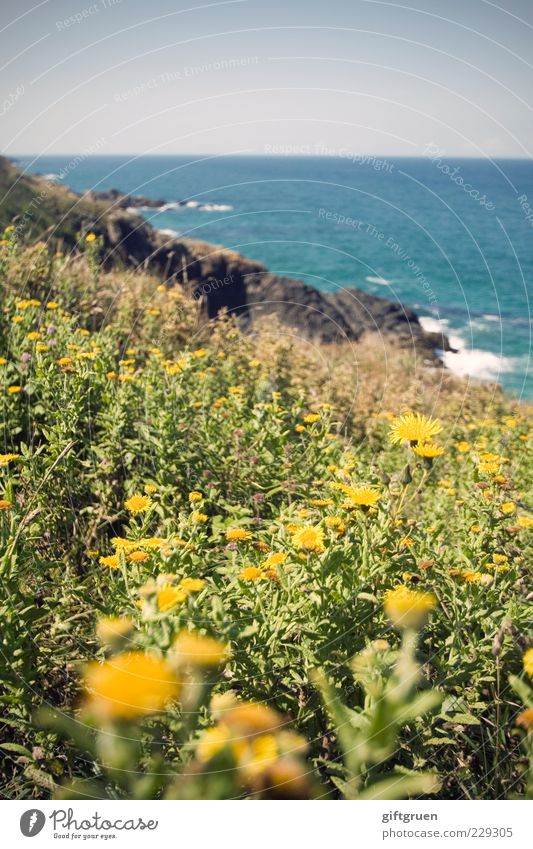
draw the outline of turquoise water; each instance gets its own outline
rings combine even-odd
[[[114,188],[168,201],[188,200],[190,205],[143,212],[153,226],[192,238],[221,243],[263,263],[273,272],[298,277],[321,289],[332,291],[349,285],[413,306],[428,329],[442,325],[459,352],[446,355],[446,364],[456,372],[499,381],[517,396],[533,398],[533,380],[528,370],[531,344],[529,301],[533,280],[533,162],[518,160],[360,159],[346,153],[345,157],[217,157],[198,159],[191,157],[92,157],[76,161],[70,156],[18,160],[23,167],[44,174],[64,174],[62,181],[76,190]]]

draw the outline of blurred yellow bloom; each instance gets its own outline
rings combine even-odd
[[[143,563],[149,560],[150,555],[143,551],[139,550],[137,551],[133,551],[127,555],[128,561],[136,563]]]
[[[315,413],[312,413],[308,414],[303,417],[303,421],[307,424],[311,424],[316,422],[320,419],[320,415]]]
[[[518,516],[517,519],[517,523],[520,527],[525,528],[533,528],[533,517],[527,516]]]
[[[513,514],[516,510],[516,506],[514,502],[506,502],[501,505],[501,510],[505,515],[509,515]]]
[[[177,605],[185,602],[187,597],[187,592],[181,588],[167,584],[160,589],[157,593],[157,604],[160,612],[166,612]]]
[[[205,580],[197,578],[188,577],[181,579],[179,586],[187,592],[200,592],[204,588],[205,584]]]
[[[203,500],[203,496],[201,492],[197,491],[191,491],[189,494],[188,498],[190,503],[197,503],[202,501]]]
[[[105,663],[93,662],[88,665],[85,672],[84,681],[87,698],[84,706],[90,713],[104,720],[129,719],[155,713],[164,709],[170,701],[178,697],[180,690],[180,684],[168,662],[161,658],[139,651],[132,651],[116,655]]]
[[[465,441],[460,441],[457,445],[457,450],[461,453],[466,453],[471,450],[471,445],[469,442]]]
[[[86,242],[90,243],[95,241],[96,240],[96,236],[95,234],[91,232],[92,233],[87,234],[86,238]]]
[[[359,506],[368,507],[374,507],[381,497],[381,493],[372,487],[366,486],[351,486],[341,483],[337,483],[332,485],[334,488],[343,492],[348,497],[348,501],[342,506],[355,507]]]
[[[0,511],[5,511],[11,509],[12,505],[12,503],[8,500],[4,499],[0,499]]]
[[[533,678],[533,647],[528,649],[525,653],[523,657],[523,664],[524,670],[529,677]]]
[[[9,394],[14,395],[19,393],[22,391],[22,387],[19,385],[12,385],[7,388],[8,395]]]
[[[126,636],[132,632],[134,625],[133,620],[128,617],[105,617],[98,620],[96,627],[96,634],[101,643],[107,644],[111,644]]]
[[[8,453],[4,454],[0,454],[0,467],[7,466],[11,462],[19,458],[20,455],[16,453]]]
[[[424,624],[428,613],[436,606],[436,597],[430,593],[417,591],[403,585],[399,585],[385,594],[385,611],[394,626],[402,628],[417,628]]]
[[[219,665],[226,661],[230,653],[227,644],[214,638],[202,635],[194,632],[183,630],[178,635],[173,646],[179,663],[187,666],[204,667],[211,667]]]
[[[444,454],[444,448],[432,442],[427,442],[421,443],[413,447],[412,451],[422,458],[431,459],[435,458]]]

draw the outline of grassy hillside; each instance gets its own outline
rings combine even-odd
[[[0,397],[3,407],[0,464],[0,514],[2,641],[0,750],[6,797],[191,798],[291,797],[348,798],[491,798],[523,796],[527,791],[532,720],[528,566],[533,520],[526,487],[531,476],[530,414],[496,390],[455,380],[404,352],[394,354],[367,341],[357,346],[313,348],[273,322],[245,337],[224,317],[209,326],[199,320],[196,303],[144,274],[99,274],[99,239],[86,240],[80,257],[51,256],[42,244],[21,251],[8,230],[1,245]]]

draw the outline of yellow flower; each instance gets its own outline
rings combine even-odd
[[[152,484],[145,484],[144,489],[145,494],[147,495],[151,495],[157,492],[157,486],[156,486]]]
[[[193,632],[183,630],[178,635],[174,643],[174,648],[179,662],[183,665],[201,667],[210,667],[217,666],[226,661],[229,655],[229,648],[225,643],[214,638],[206,636]]]
[[[157,593],[157,604],[160,612],[166,612],[177,605],[185,602],[187,597],[187,592],[181,588],[167,584],[160,589]]]
[[[297,433],[301,433],[305,431],[306,429],[304,425],[300,424],[295,426],[295,430]]]
[[[206,730],[199,741],[196,750],[196,756],[200,762],[206,763],[226,748],[232,741],[232,734],[229,728],[222,723]]]
[[[202,501],[203,500],[203,496],[201,492],[197,491],[191,491],[189,494],[188,498],[190,503],[197,503]]]
[[[481,532],[482,529],[480,525],[478,524],[473,524],[470,528],[471,532],[476,534]]]
[[[234,729],[249,736],[269,733],[273,733],[282,728],[285,722],[283,717],[278,713],[265,705],[253,702],[237,702],[227,710],[223,712],[223,723],[231,729]]]
[[[41,338],[41,336],[40,332],[36,331],[32,331],[27,334],[27,339],[30,341],[35,341]]]
[[[264,580],[268,577],[262,570],[257,567],[253,566],[249,566],[242,570],[239,575],[239,579],[246,582],[251,582],[255,581]]]
[[[134,541],[119,537],[115,537],[111,539],[112,546],[116,549],[122,549],[125,551],[133,550],[139,547],[141,541]]]
[[[208,353],[207,349],[201,348],[199,348],[192,352],[192,356],[196,358],[201,358],[205,357]]]
[[[320,419],[320,415],[315,413],[310,413],[312,414],[308,414],[303,417],[303,421],[307,424],[311,424],[316,422]]]
[[[372,487],[364,486],[350,486],[340,483],[332,485],[336,488],[348,496],[348,501],[342,506],[355,507],[359,506],[366,507],[374,507],[381,497],[381,493]]]
[[[207,515],[198,511],[193,511],[190,516],[192,523],[199,524],[207,522],[209,518]]]
[[[526,673],[529,677],[533,678],[533,647],[528,649],[525,653],[523,657],[523,666]]]
[[[395,419],[390,430],[390,441],[393,443],[398,443],[404,440],[411,442],[417,442],[424,443],[431,440],[434,436],[441,432],[442,428],[438,420],[431,417],[427,417],[419,413],[407,412]]]
[[[111,380],[113,380],[117,378],[117,376],[116,372],[112,371],[108,371],[106,374],[106,377]]]
[[[137,550],[139,551],[133,551],[129,553],[127,557],[128,561],[138,563],[143,563],[149,560],[149,554],[143,551]]]
[[[433,594],[414,590],[406,586],[400,585],[386,592],[385,599],[385,611],[394,626],[404,628],[418,628],[425,622],[427,615],[436,605],[436,599]]]
[[[248,365],[252,368],[256,368],[260,366],[261,364],[261,362],[260,361],[256,359],[253,359],[249,361]]]
[[[57,360],[57,364],[62,367],[67,366],[72,364],[72,358],[68,357],[62,357]]]
[[[14,453],[9,453],[5,454],[0,454],[0,467],[9,465],[8,463],[18,459],[21,455]]]
[[[0,357],[0,366],[4,366],[7,365],[8,360],[4,357]]]
[[[91,232],[92,233],[87,234],[86,238],[86,242],[90,243],[95,241],[96,240],[96,236],[95,234]]]
[[[423,443],[419,443],[418,445],[414,446],[412,450],[419,456],[427,459],[431,459],[435,458],[444,454],[444,448],[432,442],[427,442]]]
[[[181,579],[179,586],[185,591],[188,592],[200,592],[204,588],[205,584],[205,580],[197,578],[192,578],[189,577]]]
[[[528,708],[523,711],[517,716],[516,721],[516,725],[523,727],[527,732],[533,731],[533,708]]]
[[[313,551],[317,553],[321,553],[325,550],[324,543],[324,532],[320,526],[305,526],[296,531],[292,538],[292,543],[296,548],[308,551]]]
[[[465,441],[460,441],[457,445],[457,450],[461,453],[466,453],[470,450],[471,446],[469,442]]]
[[[22,391],[22,387],[18,385],[12,385],[7,388],[8,395],[9,394],[14,395],[19,393]]]
[[[49,301],[46,305],[46,309],[51,310],[55,310],[59,308],[59,303],[58,303],[54,301]]]
[[[401,539],[400,540],[398,544],[400,549],[401,548],[409,548],[413,547],[415,543],[411,536],[406,536]]]
[[[168,703],[179,695],[180,684],[167,660],[139,651],[132,651],[116,655],[105,663],[93,662],[87,665],[84,680],[87,697],[85,705],[90,713],[102,719],[128,719],[158,712],[164,709]]]
[[[287,554],[279,552],[270,554],[263,562],[263,568],[271,568],[283,564],[287,558]]]
[[[0,511],[5,511],[11,509],[12,505],[12,503],[8,500],[4,499],[0,499]]]
[[[516,510],[516,505],[512,502],[506,502],[501,505],[501,510],[505,515],[509,515],[513,514]]]
[[[227,530],[225,536],[228,541],[241,541],[250,540],[252,537],[252,533],[242,528],[232,528]]]
[[[108,556],[100,557],[99,561],[101,565],[105,566],[111,569],[118,569],[120,564],[118,555],[110,555]]]
[[[124,505],[128,511],[135,514],[136,513],[144,512],[152,506],[152,500],[148,496],[137,494],[135,494],[124,502]]]
[[[331,506],[333,503],[332,499],[312,499],[308,502],[311,507],[324,507]]]
[[[520,527],[525,528],[529,528],[533,527],[533,517],[527,516],[519,516],[517,519],[517,523]]]

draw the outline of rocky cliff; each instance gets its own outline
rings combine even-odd
[[[124,265],[156,273],[168,285],[181,285],[203,305],[206,316],[213,317],[223,308],[237,316],[242,325],[251,326],[257,317],[275,314],[280,320],[311,340],[322,343],[358,340],[364,333],[378,333],[400,347],[415,347],[422,355],[436,361],[435,348],[449,349],[446,336],[424,332],[414,311],[397,302],[375,297],[356,288],[344,288],[332,293],[321,292],[299,280],[271,274],[263,265],[226,248],[197,241],[170,237],[154,229],[129,207],[143,205],[159,205],[163,202],[124,195],[116,191],[78,195],[43,178],[24,174],[0,156],[0,195],[7,199],[1,206],[0,225],[19,222],[20,238],[28,240],[42,239],[76,252],[78,234],[91,230],[103,237],[105,249],[102,262],[106,268]]]

